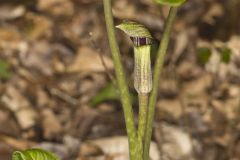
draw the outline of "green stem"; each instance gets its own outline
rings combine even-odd
[[[141,160],[143,160],[143,156],[144,152],[143,150],[144,148],[144,141],[146,129],[147,118],[147,114],[148,108],[147,109],[148,103],[148,98],[149,98],[148,94],[138,94],[139,104],[139,110],[138,127],[138,139],[139,147],[141,148],[139,152],[139,153],[141,156]]]
[[[138,160],[134,157],[136,157],[138,151],[137,136],[136,130],[134,122],[134,114],[133,114],[131,102],[129,98],[130,98],[129,90],[126,82],[125,75],[121,61],[119,48],[116,39],[116,35],[115,35],[113,19],[111,7],[111,0],[103,0],[104,4],[104,8],[105,18],[108,35],[108,37],[112,55],[115,68],[117,81],[120,92],[120,98],[122,103],[124,114],[127,131],[129,143],[130,153],[130,159],[133,160]]]
[[[165,28],[162,39],[160,45],[157,55],[157,58],[155,64],[153,75],[153,88],[152,92],[150,96],[149,103],[148,112],[146,129],[144,145],[144,160],[148,160],[149,158],[149,152],[151,139],[152,133],[153,121],[156,103],[157,99],[157,95],[159,86],[159,82],[160,76],[164,62],[164,61],[168,46],[169,43],[171,30],[175,19],[178,8],[179,7],[171,7],[167,20]]]
[[[140,94],[138,95],[139,101],[139,120],[138,118],[139,123],[138,128],[138,137],[142,142],[143,144],[145,132],[146,128],[147,116],[147,112],[148,108],[147,110],[148,102],[148,94]]]

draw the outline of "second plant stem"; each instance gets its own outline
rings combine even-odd
[[[151,139],[152,135],[153,121],[154,116],[158,90],[159,85],[160,73],[161,73],[164,62],[164,61],[168,46],[169,43],[171,30],[175,19],[178,8],[179,7],[171,7],[166,23],[165,28],[162,39],[160,45],[157,55],[157,59],[156,59],[154,68],[153,77],[153,89],[150,96],[149,101],[148,111],[146,128],[145,137],[144,139],[143,160],[149,160],[149,152]]]

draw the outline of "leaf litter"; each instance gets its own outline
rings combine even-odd
[[[64,160],[119,159],[128,159],[125,127],[120,102],[116,99],[117,92],[110,96],[106,92],[111,80],[109,75],[113,75],[113,63],[110,56],[107,39],[102,5],[102,1],[64,0],[38,0],[34,2],[10,0],[5,2],[0,2],[0,52],[0,160],[9,160],[13,150],[23,150],[30,147],[39,147],[52,151]],[[239,28],[240,24],[238,20],[240,2],[233,0],[227,1],[207,0],[197,1],[189,0],[180,10],[173,32],[163,74],[162,74],[153,133],[153,152],[152,159],[167,160],[175,160],[182,159],[196,160],[200,159],[209,160],[240,159],[239,123],[240,91],[240,45]],[[155,38],[161,39],[167,7],[160,8],[155,6],[152,2],[145,0],[114,1],[113,8],[116,24],[120,24],[124,19],[137,21],[147,26]],[[118,40],[121,48],[124,66],[130,82],[132,78],[133,56],[129,41],[117,32]],[[210,52],[209,57],[198,55],[199,48],[205,48]],[[132,83],[128,83],[132,92],[135,112],[137,115],[136,103]],[[223,48],[228,48],[231,54],[226,53],[222,56]],[[95,99],[94,108],[90,103]],[[204,57],[204,63],[198,58]],[[104,61],[106,66],[101,62],[101,56]]]

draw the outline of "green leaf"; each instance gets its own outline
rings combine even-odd
[[[205,47],[201,47],[203,48],[198,48],[197,52],[198,54],[198,59],[202,64],[206,64],[208,62],[211,55],[212,54],[210,49]]]
[[[232,53],[230,49],[226,47],[224,47],[223,49],[222,47],[220,54],[221,52],[221,62],[228,64],[230,62],[231,58],[231,53]]]
[[[153,38],[150,33],[148,29],[143,25],[135,22],[130,21],[126,21],[128,22],[125,22],[117,26],[115,26],[125,32],[128,36],[133,37],[149,38]]]
[[[90,100],[90,104],[91,106],[95,106],[107,100],[118,100],[119,96],[118,95],[117,90],[113,84],[111,83],[110,83],[105,87],[95,96]]]
[[[105,101],[111,100],[114,101],[119,100],[119,95],[117,87],[112,84],[114,83],[111,83],[107,84],[102,90],[101,89],[99,93],[90,100],[90,104],[93,108],[94,107],[101,103]],[[131,93],[130,92],[130,97],[131,101],[135,103],[135,102],[137,99],[136,95],[135,95]]]
[[[40,149],[27,149],[29,150],[21,151],[15,151],[12,156],[12,160],[59,160],[59,158],[55,155],[47,151]]]
[[[0,78],[4,79],[8,79],[10,76],[10,72],[9,68],[10,68],[8,63],[6,61],[2,60],[0,60]]]
[[[179,6],[183,4],[186,0],[154,0],[155,2],[160,4],[163,5],[175,6]]]

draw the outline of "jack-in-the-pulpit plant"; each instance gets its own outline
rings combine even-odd
[[[155,61],[154,65],[153,76],[152,75],[150,56],[151,44],[153,40],[152,36],[149,32],[143,25],[133,22],[126,22],[116,27],[122,30],[132,39],[134,47],[134,87],[138,93],[139,103],[139,113],[138,126],[137,130],[134,121],[134,116],[131,102],[129,98],[129,91],[128,86],[126,82],[126,76],[124,72],[123,67],[121,60],[120,50],[116,38],[115,29],[114,25],[112,12],[111,7],[111,0],[103,0],[104,4],[104,10],[109,42],[115,68],[116,77],[120,94],[120,99],[122,104],[125,120],[126,126],[129,142],[129,146],[130,160],[149,160],[149,153],[152,130],[153,119],[156,105],[157,97],[160,75],[162,69],[170,38],[170,35],[172,28],[179,6],[183,4],[187,0],[152,0],[158,4],[170,6],[169,14],[166,21],[164,30]]]
[[[187,0],[153,0],[159,4],[171,6],[169,13],[165,26],[159,49],[156,57],[154,69],[153,74],[153,84],[151,81],[151,69],[149,57],[150,55],[150,46],[152,39],[152,37],[146,28],[139,24],[133,22],[123,23],[117,27],[122,30],[129,35],[133,41],[134,47],[135,70],[134,68],[134,86],[138,92],[139,98],[139,114],[138,131],[136,128],[134,122],[132,107],[129,97],[129,91],[126,82],[126,77],[123,68],[118,44],[117,44],[111,8],[111,0],[104,0],[104,8],[106,24],[108,33],[108,37],[112,55],[115,67],[116,75],[120,93],[120,98],[122,103],[125,119],[127,132],[129,140],[130,160],[149,160],[149,154],[150,144],[152,132],[152,126],[154,114],[155,107],[157,99],[158,88],[160,75],[164,61],[164,58],[167,51],[171,31],[176,14],[179,6],[183,4]],[[148,99],[148,95],[151,90],[150,96]]]

